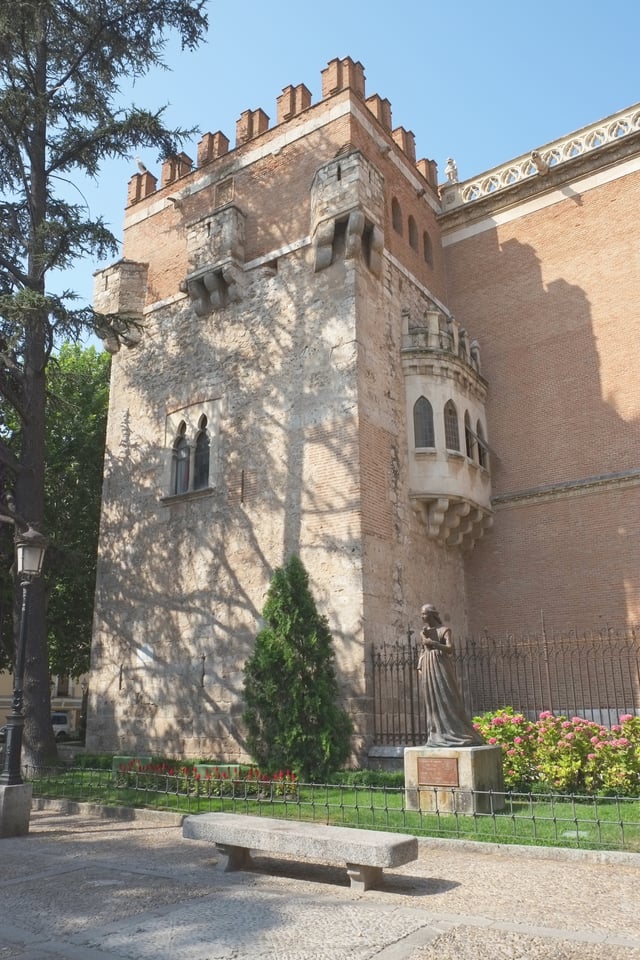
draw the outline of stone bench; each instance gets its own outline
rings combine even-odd
[[[226,859],[225,871],[244,869],[251,865],[251,850],[287,855],[309,860],[346,863],[352,889],[362,891],[381,885],[383,868],[400,866],[418,858],[418,838],[408,835],[298,821],[224,813],[211,813],[185,817],[182,834],[186,838],[213,842]]]

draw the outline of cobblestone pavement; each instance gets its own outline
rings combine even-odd
[[[95,815],[68,815],[51,808],[32,812],[30,836],[0,840],[0,960],[248,960],[481,960],[640,960],[640,855],[569,852],[439,841],[421,841],[419,860],[385,874],[385,888],[364,893],[351,892],[344,868],[257,856],[254,871],[226,874],[216,867],[215,846],[183,839],[177,818],[107,820]]]

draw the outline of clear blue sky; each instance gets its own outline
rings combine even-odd
[[[209,0],[210,31],[207,42],[194,54],[182,53],[174,43],[167,44],[166,58],[172,72],[156,70],[134,86],[123,84],[122,99],[151,109],[167,103],[167,124],[200,129],[201,133],[221,129],[235,144],[235,124],[243,110],[261,107],[275,123],[277,97],[288,84],[306,83],[316,103],[321,94],[321,71],[331,58],[350,56],[365,67],[367,96],[376,93],[391,102],[394,126],[402,125],[415,133],[417,156],[436,160],[442,181],[447,157],[454,157],[463,180],[640,101],[640,4],[635,0],[529,0],[525,2],[457,0],[447,3],[430,0],[312,0],[230,3]],[[136,171],[134,162],[105,163],[99,186],[81,184],[93,215],[102,214],[120,239],[128,178]],[[64,278],[64,285],[91,299],[93,271],[100,265],[85,261]],[[148,168],[159,175],[159,159],[151,152],[140,155]],[[195,159],[196,135],[184,150]]]

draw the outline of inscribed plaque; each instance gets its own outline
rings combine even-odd
[[[418,786],[446,786],[455,787],[459,786],[458,761],[456,757],[450,758],[445,757],[441,758],[428,757],[417,759]]]

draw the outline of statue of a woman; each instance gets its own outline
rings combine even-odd
[[[436,608],[430,604],[426,604],[420,609],[424,626],[421,632],[422,651],[418,663],[418,669],[421,673],[426,708],[428,737],[425,746],[434,747],[452,747],[484,745],[484,741],[466,714],[458,688],[451,658],[453,647],[451,629],[443,624]]]

